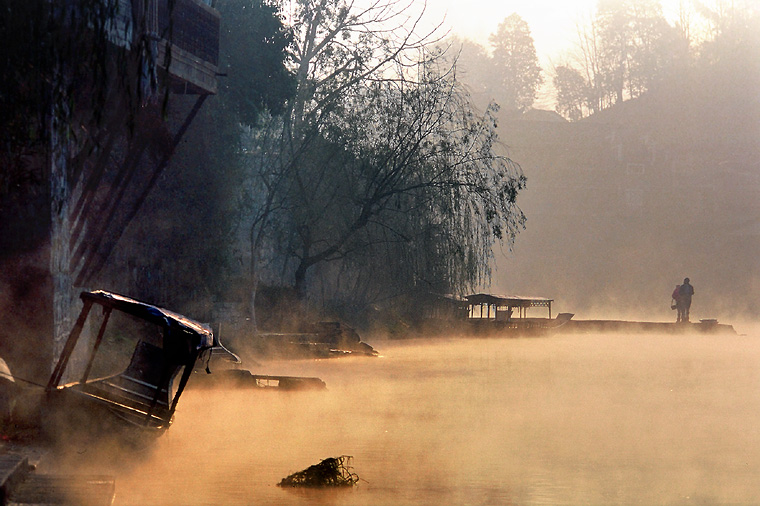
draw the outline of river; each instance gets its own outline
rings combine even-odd
[[[437,339],[425,341],[369,341],[381,353],[380,357],[268,363],[262,373],[318,376],[328,384],[325,392],[188,391],[181,400],[174,425],[142,461],[117,477],[116,506],[345,505],[393,505],[760,504],[760,333],[752,331],[744,335],[574,335],[533,338],[487,339]],[[282,478],[327,458],[347,454],[361,480],[355,488],[339,490],[294,490],[275,486]]]

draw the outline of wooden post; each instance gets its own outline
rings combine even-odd
[[[58,386],[62,377],[71,355],[80,336],[93,302],[89,300],[85,299],[83,308],[66,342],[48,383],[45,391],[51,391]]]
[[[105,312],[104,317],[97,336],[87,365],[84,372],[83,376],[80,381],[81,384],[85,383],[89,376],[95,357],[100,345],[105,332],[106,327],[112,311],[112,308],[108,307],[110,308],[105,308]]]

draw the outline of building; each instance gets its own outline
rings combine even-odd
[[[79,292],[98,283],[98,275],[114,247],[168,163],[175,148],[207,97],[216,93],[219,50],[220,15],[209,3],[199,0],[118,0],[113,10],[104,8],[104,4],[71,0],[65,3],[43,2],[44,13],[30,13],[29,25],[55,19],[60,29],[50,36],[60,48],[51,60],[32,56],[38,72],[29,73],[28,82],[18,84],[17,91],[26,88],[44,89],[39,118],[29,118],[30,130],[36,128],[34,138],[14,146],[14,157],[0,189],[0,241],[3,245],[0,259],[0,352],[16,375],[33,380],[46,377],[73,323]],[[20,9],[16,16],[28,14]]]

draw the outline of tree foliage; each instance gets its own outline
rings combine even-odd
[[[525,219],[516,204],[517,193],[526,183],[517,165],[499,154],[492,108],[478,117],[452,66],[439,53],[427,51],[427,40],[401,28],[387,29],[390,23],[404,18],[396,2],[378,1],[361,10],[340,0],[300,0],[293,3],[295,43],[296,94],[283,119],[272,118],[268,129],[252,130],[250,195],[255,211],[251,236],[255,255],[269,256],[304,294],[315,270],[352,280],[352,286],[373,284],[374,293],[404,292],[425,278],[428,289],[462,289],[487,279],[493,241],[513,239]],[[367,274],[382,271],[386,278],[369,280]]]
[[[661,77],[665,69],[671,67],[672,52],[677,35],[674,30],[664,19],[661,6],[658,0],[635,1],[605,0],[599,3],[595,22],[600,36],[600,51],[602,79],[606,94],[612,96],[615,103],[623,102],[625,92],[632,98],[638,96],[649,88],[654,81]]]
[[[498,94],[500,101],[500,105],[506,109],[524,111],[530,108],[535,100],[537,91],[543,80],[533,40],[528,24],[517,14],[513,13],[502,21],[498,26],[497,31],[489,37],[493,52],[493,61],[499,87]]]
[[[222,28],[220,38],[221,59],[220,72],[219,101],[237,116],[239,122],[246,125],[255,125],[261,113],[267,111],[276,114],[282,113],[286,103],[294,91],[294,81],[291,72],[284,64],[292,39],[292,34],[285,26],[277,5],[265,0],[220,0],[215,4],[222,18]]]
[[[563,116],[571,120],[578,120],[586,116],[589,109],[588,106],[591,90],[584,78],[578,70],[568,65],[560,65],[554,68],[554,75],[553,82],[557,95],[556,111]]]
[[[725,2],[720,0],[710,5],[697,1],[697,11],[708,27],[708,31],[696,32],[693,14],[682,5],[674,24],[667,23],[658,0],[604,0],[599,3],[594,18],[578,29],[578,48],[572,60],[556,66],[553,79],[557,94],[557,111],[570,119],[578,119],[578,113],[587,116],[629,99],[635,98],[658,86],[663,80],[687,73],[690,67],[728,61],[752,47],[752,9],[741,2]],[[579,76],[584,80],[583,86],[579,80]]]
[[[760,14],[757,9],[757,5],[751,0],[739,0],[732,2],[724,0],[717,0],[711,4],[704,2],[697,2],[698,13],[706,20],[709,35],[699,49],[702,63],[708,65],[745,61],[750,65],[758,63],[752,56],[757,52],[758,44],[758,23],[760,23]]]
[[[240,264],[242,258],[236,240],[235,232],[241,218],[238,197],[245,180],[242,138],[251,127],[282,111],[294,89],[293,75],[285,64],[290,46],[291,36],[276,5],[264,0],[220,0],[215,3],[221,17],[218,93],[207,99],[172,158],[166,177],[162,178],[153,197],[141,212],[142,241],[146,251],[145,258],[138,259],[154,271],[154,276],[161,275],[167,285],[175,288],[178,307],[194,299],[233,299],[245,290],[234,281],[247,272],[247,267]],[[184,268],[175,270],[167,263],[155,264],[172,250],[172,257]],[[173,97],[177,107],[182,109],[182,97]],[[180,219],[182,226],[168,226]]]

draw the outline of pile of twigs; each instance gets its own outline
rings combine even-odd
[[[329,487],[349,487],[354,485],[358,482],[359,478],[354,472],[350,464],[351,456],[344,455],[339,457],[323,459],[320,463],[313,465],[302,471],[293,474],[281,480],[278,486],[283,487],[310,487],[314,488]]]

